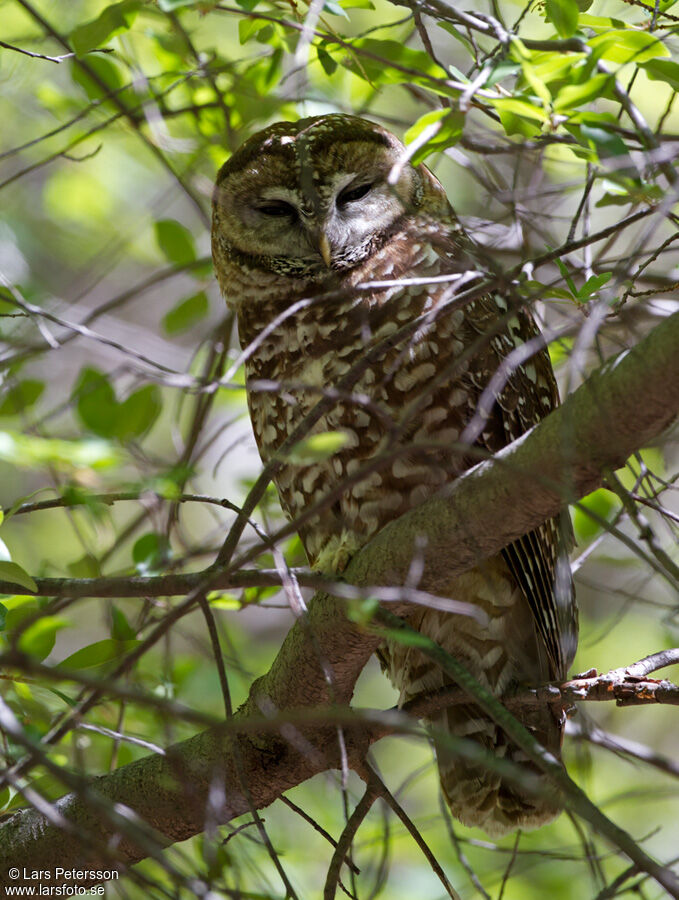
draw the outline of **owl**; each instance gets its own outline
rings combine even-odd
[[[402,143],[383,127],[355,116],[326,115],[273,125],[249,138],[219,171],[213,199],[212,255],[222,292],[236,315],[246,368],[249,410],[260,455],[267,463],[320,400],[325,409],[308,433],[338,432],[340,438],[333,454],[304,460],[283,458],[274,478],[283,510],[296,526],[311,566],[321,573],[340,574],[352,556],[386,524],[427,499],[487,454],[492,454],[532,427],[558,404],[558,390],[545,349],[518,365],[505,364],[511,351],[539,335],[531,314],[509,295],[476,295],[468,289],[478,275],[480,252],[455,215],[439,182],[424,165],[412,166]],[[409,616],[409,624],[441,645],[498,697],[518,686],[563,679],[573,659],[577,636],[577,620],[569,569],[561,562],[570,539],[557,520],[551,520],[445,585],[444,597],[476,606],[482,615],[475,617],[424,604]],[[494,722],[471,704],[447,708],[430,719],[442,789],[454,816],[495,836],[542,825],[560,813],[559,804],[546,781]],[[379,652],[381,662],[403,702],[450,685],[449,677],[414,647],[387,641]],[[548,750],[559,758],[564,726],[563,715],[547,705],[523,713],[523,723]],[[511,760],[534,776],[544,789],[533,792],[486,763],[490,755]],[[459,756],[447,734],[484,748],[485,754]],[[484,393],[494,373],[505,372],[495,394]],[[473,421],[480,424],[465,443],[465,428]]]

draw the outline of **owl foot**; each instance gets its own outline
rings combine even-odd
[[[344,531],[339,535],[334,535],[325,545],[312,565],[312,569],[319,572],[340,574],[345,570],[352,557],[360,547],[360,543],[356,540],[356,536]]]

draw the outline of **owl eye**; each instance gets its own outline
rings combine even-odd
[[[342,205],[356,201],[366,196],[373,186],[373,183],[366,183],[356,186],[351,186],[341,191],[337,198],[337,205]]]
[[[271,200],[257,206],[258,211],[265,215],[273,217],[296,216],[296,211],[295,207],[283,200]]]

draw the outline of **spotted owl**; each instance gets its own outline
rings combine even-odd
[[[327,115],[273,125],[248,139],[219,171],[213,201],[213,257],[221,291],[237,316],[246,369],[249,409],[260,455],[266,463],[320,401],[325,406],[308,433],[340,432],[342,443],[330,457],[282,462],[274,478],[284,512],[297,526],[311,566],[322,573],[341,573],[354,553],[389,522],[424,501],[479,460],[520,436],[558,404],[558,391],[546,351],[540,350],[520,365],[509,365],[489,403],[484,390],[513,349],[539,335],[530,313],[509,296],[480,295],[469,288],[478,277],[479,251],[456,217],[439,182],[425,165],[412,166],[401,142],[384,128],[355,116]],[[409,623],[460,660],[485,687],[499,697],[517,686],[564,678],[575,653],[577,622],[569,569],[561,562],[569,540],[558,520],[549,521],[474,568],[449,580],[444,596],[476,606],[485,616],[473,617],[423,605],[410,615]],[[495,836],[548,823],[561,810],[547,783],[537,795],[480,762],[461,758],[445,735],[464,738],[537,774],[523,754],[489,718],[471,704],[448,708],[431,719],[442,789],[454,816]],[[413,647],[386,641],[379,658],[403,701],[447,686],[450,677]],[[564,718],[546,706],[525,712],[523,722],[552,754],[560,755]],[[476,421],[472,443],[464,444],[465,427]]]

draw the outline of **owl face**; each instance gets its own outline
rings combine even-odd
[[[307,276],[321,281],[332,271],[343,271],[360,263],[384,242],[404,215],[418,207],[422,196],[422,175],[408,164],[398,164],[405,159],[405,148],[392,134],[369,122],[351,116],[330,115],[288,123],[279,123],[251,137],[220,170],[213,200],[213,233],[216,237],[213,249],[218,270],[220,253],[238,257],[241,264],[294,277]]]

